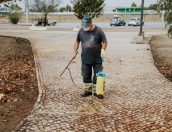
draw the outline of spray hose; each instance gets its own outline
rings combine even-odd
[[[70,77],[73,84],[75,86],[78,88],[80,88],[77,84],[76,86],[76,82],[75,84],[73,77],[72,76],[72,74],[69,68],[66,69],[70,72],[69,73]]]
[[[65,68],[60,75],[60,77],[63,75],[66,70],[66,68],[69,72],[70,77],[72,82],[74,85],[75,86],[78,88],[80,88],[77,84],[76,86],[76,82],[75,84],[73,77],[72,78],[72,74],[69,68],[68,69],[69,66],[73,61],[76,57],[78,53],[77,51],[74,56],[69,62]]]

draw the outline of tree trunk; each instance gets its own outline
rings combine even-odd
[[[47,14],[45,14],[44,21],[44,27],[48,24],[47,21]]]

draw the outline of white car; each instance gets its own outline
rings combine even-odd
[[[114,26],[112,25],[117,26],[125,26],[126,22],[120,17],[114,17],[111,22],[110,25],[110,26]]]
[[[140,26],[141,24],[141,22],[139,18],[134,18],[130,19],[130,21],[128,22],[128,26]],[[144,22],[143,23],[144,25]]]

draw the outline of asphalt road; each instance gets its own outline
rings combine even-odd
[[[108,31],[126,31],[130,32],[131,31],[138,32],[140,27],[139,26],[135,27],[137,26],[128,26],[128,23],[126,23],[126,26],[110,26],[110,22],[96,22],[95,24],[100,27],[107,30]],[[68,22],[70,23],[58,23],[54,26],[47,26],[48,30],[73,30],[71,29],[76,28],[81,27],[81,23],[78,22],[74,23]],[[20,23],[16,25],[10,24],[2,24],[1,22],[0,26],[0,30],[29,30],[32,25],[32,23]],[[145,22],[143,27],[145,31],[160,30],[164,30],[165,28],[165,23],[161,22]]]
[[[144,24],[144,28],[163,28],[161,29],[165,28],[165,23],[161,22],[145,22]],[[81,25],[81,23],[76,22],[78,23],[57,23],[55,27],[63,28],[67,28],[80,27]],[[96,25],[101,27],[104,28],[114,28],[110,26],[110,21],[109,23],[107,22],[98,22],[94,24],[96,24]],[[126,26],[122,26],[118,26],[118,28],[124,28],[128,27],[129,29],[129,26],[127,26],[129,24],[126,23]],[[139,28],[140,27],[136,27],[134,28]],[[133,27],[134,26],[130,27],[131,28],[133,28]]]

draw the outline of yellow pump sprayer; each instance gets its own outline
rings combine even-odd
[[[96,74],[97,78],[96,89],[96,94],[99,96],[103,96],[105,92],[105,85],[106,77],[106,73],[103,71],[101,71]]]

